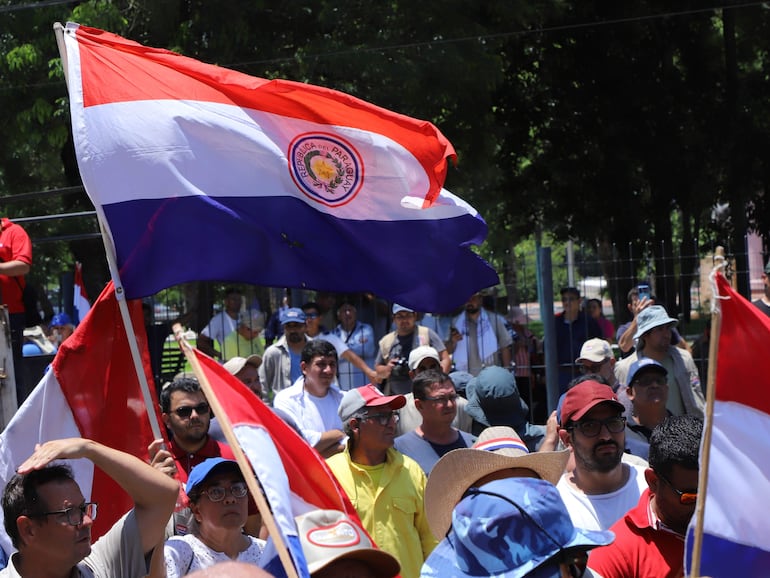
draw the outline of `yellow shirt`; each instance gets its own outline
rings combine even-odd
[[[261,335],[251,340],[246,339],[239,334],[237,330],[231,333],[226,337],[222,346],[222,359],[227,360],[237,356],[246,357],[255,354],[263,356],[265,348]]]
[[[394,556],[401,563],[401,578],[418,578],[423,563],[437,543],[430,530],[424,511],[424,491],[426,478],[421,468],[415,461],[390,447],[384,465],[371,467],[363,466],[352,461],[348,449],[329,458],[327,462],[356,509],[365,528],[379,548]],[[372,478],[380,480],[376,484]]]

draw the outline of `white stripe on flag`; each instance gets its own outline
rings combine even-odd
[[[16,468],[32,454],[36,444],[55,439],[79,437],[80,433],[54,373],[49,369],[41,381],[24,402],[0,436],[0,482],[3,488],[15,473]],[[71,468],[86,500],[91,499],[93,475],[93,464],[88,459],[66,461]],[[2,509],[0,509],[0,544],[5,552],[9,554],[15,551],[8,536],[5,532]],[[98,497],[93,497],[94,501],[98,501]]]

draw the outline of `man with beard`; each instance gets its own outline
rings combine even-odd
[[[475,377],[484,367],[495,365],[507,368],[511,365],[511,349],[512,339],[505,326],[504,318],[482,307],[483,296],[481,292],[477,292],[465,303],[465,311],[456,317],[453,322],[453,327],[458,331],[452,331],[449,348],[457,371],[466,371]]]
[[[259,377],[263,387],[267,389],[267,400],[271,402],[276,392],[289,387],[302,375],[301,366],[301,353],[308,340],[305,334],[306,328],[306,316],[302,309],[296,308],[288,308],[280,313],[280,320],[284,335],[275,343],[268,347],[265,351],[262,364],[259,369]]]
[[[209,436],[211,410],[197,380],[189,378],[178,378],[163,388],[160,395],[161,417],[169,433],[168,449],[163,448],[163,440],[155,440],[148,448],[152,466],[172,477],[176,477],[184,486],[192,468],[210,457],[235,458],[230,447]],[[191,519],[189,508],[179,508],[174,514],[174,533],[181,534],[187,533]]]
[[[412,382],[409,376],[408,358],[412,350],[420,346],[431,346],[439,353],[441,369],[446,373],[450,373],[452,361],[444,343],[434,331],[426,327],[417,326],[417,316],[415,311],[399,304],[393,304],[392,311],[396,330],[384,336],[379,343],[379,349],[375,363],[375,370],[387,380],[384,391],[404,395],[410,393],[412,388]]]
[[[621,462],[625,444],[625,426],[624,407],[608,385],[589,380],[579,383],[567,392],[561,410],[562,428],[560,434],[563,443],[572,449],[575,465],[574,470],[566,472],[559,481],[557,487],[575,525],[589,530],[606,530],[636,504],[646,485],[645,468]]]
[[[653,430],[650,441],[650,466],[645,473],[648,486],[636,506],[610,528],[616,534],[616,540],[612,545],[594,550],[589,559],[589,566],[605,578],[657,578],[663,576],[683,576],[684,543],[687,529],[695,509],[698,493],[699,453],[703,424],[702,419],[692,416],[676,416],[667,419]]]

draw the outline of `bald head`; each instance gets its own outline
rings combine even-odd
[[[190,578],[272,578],[273,575],[254,565],[245,563],[228,561],[216,564],[213,566],[193,572],[187,575]]]

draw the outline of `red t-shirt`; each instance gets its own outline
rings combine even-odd
[[[221,443],[209,437],[207,443],[199,450],[193,454],[189,454],[174,444],[173,439],[168,442],[169,450],[174,458],[177,470],[177,477],[182,484],[186,484],[190,470],[205,460],[214,457],[221,457],[226,459],[235,460],[234,455],[229,445]]]
[[[617,537],[612,544],[592,550],[589,555],[588,567],[605,578],[676,578],[683,577],[684,537],[660,526],[659,520],[653,511],[650,502],[651,493],[647,488],[640,498],[638,504],[610,528]]]
[[[17,260],[32,265],[32,246],[30,238],[22,227],[13,223],[8,218],[1,218],[0,223],[0,261],[5,262]],[[2,303],[7,305],[9,313],[24,313],[24,308],[22,298],[23,289],[26,283],[23,277],[12,277],[0,274],[0,289],[2,296]]]

